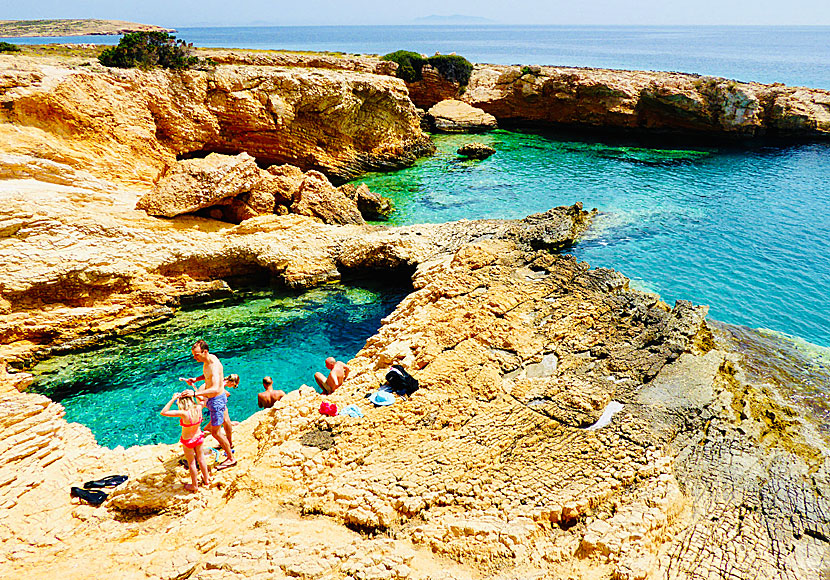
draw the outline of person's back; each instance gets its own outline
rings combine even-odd
[[[333,357],[328,357],[325,362],[326,367],[331,371],[327,377],[320,373],[315,373],[315,380],[320,387],[324,394],[330,394],[340,387],[348,376],[350,369],[345,363],[338,361]]]
[[[267,376],[263,378],[263,383],[264,391],[259,393],[258,394],[258,407],[265,409],[270,408],[286,394],[281,390],[273,390],[273,382],[271,378]]]

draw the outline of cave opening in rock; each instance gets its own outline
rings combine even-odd
[[[204,338],[223,364],[225,374],[240,374],[240,388],[231,391],[228,406],[231,419],[239,422],[259,410],[256,396],[262,389],[262,377],[272,376],[275,388],[290,392],[305,384],[314,385],[313,372],[324,370],[324,359],[329,355],[348,362],[380,328],[382,318],[388,315],[411,290],[411,286],[366,279],[351,279],[349,284],[332,284],[301,292],[268,287],[249,277],[232,280],[235,290],[227,296],[183,308],[172,318],[135,333],[111,339],[86,351],[57,356],[38,363],[32,370],[36,379],[31,389],[64,404],[67,420],[87,425],[102,445],[112,447],[177,441],[179,428],[176,422],[159,416],[159,411],[173,393],[185,387],[177,377],[196,377],[202,373],[201,365],[193,360],[189,348],[196,339]]]

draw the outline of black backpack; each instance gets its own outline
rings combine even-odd
[[[385,377],[386,383],[386,389],[400,396],[408,396],[415,392],[419,387],[418,381],[413,377],[400,365],[395,364],[391,366]]]

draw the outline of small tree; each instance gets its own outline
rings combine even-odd
[[[409,51],[399,50],[381,57],[382,60],[391,61],[395,62],[399,65],[395,75],[407,82],[415,82],[422,79],[421,71],[422,67],[428,61],[419,54]]]
[[[463,87],[469,82],[473,66],[466,58],[456,55],[443,55],[437,54],[428,58],[424,58],[420,54],[408,51],[401,50],[385,55],[380,59],[395,62],[399,65],[396,74],[400,78],[407,82],[415,82],[422,79],[422,68],[425,64],[429,64],[435,68],[442,77],[452,82],[456,82]]]
[[[464,57],[457,55],[435,55],[428,59],[429,64],[435,68],[444,78],[452,82],[458,82],[460,86],[467,86],[474,66]]]
[[[174,69],[186,69],[198,63],[198,59],[190,54],[192,45],[165,32],[157,31],[148,32],[143,31],[125,34],[120,40],[116,47],[105,49],[98,57],[99,62],[105,66],[124,68],[138,67],[145,69],[157,66]]]
[[[18,52],[21,50],[18,45],[6,42],[2,41],[4,42],[0,42],[0,52]]]

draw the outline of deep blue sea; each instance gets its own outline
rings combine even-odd
[[[708,26],[518,26],[476,25],[412,26],[307,26],[178,28],[177,36],[197,46],[323,51],[381,55],[401,49],[430,54],[455,52],[474,62],[498,64],[533,64],[647,70],[677,71],[767,83],[773,82],[830,89],[830,27]],[[25,38],[0,39],[18,43],[82,43],[117,44],[118,36],[84,36],[79,37]]]
[[[669,304],[679,298],[710,306],[710,316],[725,322],[770,330],[779,339],[784,335],[817,363],[816,372],[805,378],[816,401],[830,390],[826,371],[830,355],[830,212],[830,143],[740,148],[725,144],[705,147],[661,146],[584,136],[500,131],[474,137],[497,148],[497,154],[481,162],[459,161],[454,150],[470,136],[434,136],[439,153],[405,170],[363,177],[372,189],[395,200],[394,224],[485,218],[514,218],[577,201],[600,210],[594,226],[571,252],[595,267],[613,267],[632,279],[634,286],[660,294]],[[181,28],[177,36],[200,46],[385,54],[402,48],[428,54],[456,52],[475,62],[533,64],[678,71],[754,81],[830,89],[830,27],[342,26],[338,27]],[[117,433],[97,420],[102,408],[123,403],[156,409],[187,364],[187,341],[199,332],[215,336],[228,372],[240,373],[249,395],[257,391],[262,374],[273,373],[276,385],[287,391],[309,381],[312,368],[325,355],[353,356],[401,295],[341,290],[303,302],[262,297],[215,315],[186,313],[169,324],[153,329],[144,358],[165,364],[144,368],[137,362],[129,386],[116,377],[125,371],[118,348],[47,361],[40,367],[42,387],[65,403],[68,418],[86,423],[108,445],[155,441],[174,426],[150,435],[130,423]],[[14,42],[117,43],[118,37],[97,36],[56,39],[9,39]],[[209,329],[226,318],[238,320],[240,329],[265,327],[274,340],[264,343],[255,332]],[[241,419],[255,410],[250,399],[231,414]],[[305,324],[280,322],[299,307]],[[137,402],[133,384],[156,385]],[[365,308],[365,316],[356,327],[349,318]],[[292,355],[295,340],[306,346]],[[344,341],[331,340],[332,328]]]

